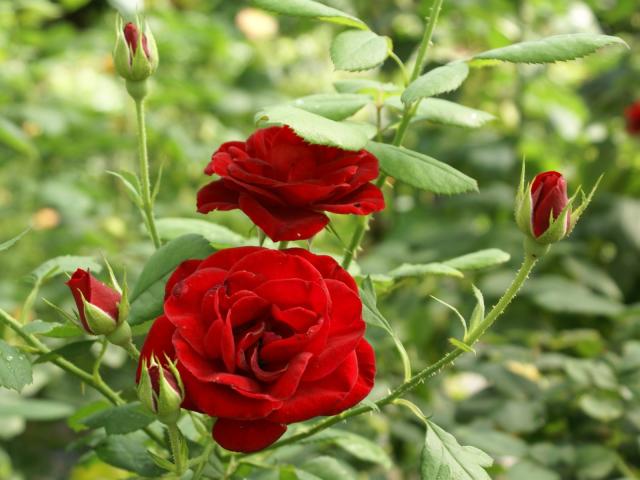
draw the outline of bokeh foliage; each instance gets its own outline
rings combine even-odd
[[[597,198],[570,240],[553,248],[526,289],[476,351],[418,389],[411,399],[463,443],[478,446],[496,458],[495,478],[529,480],[628,478],[640,468],[640,328],[640,140],[625,133],[623,109],[640,95],[639,13],[636,0],[471,0],[445,3],[429,57],[431,67],[510,43],[559,33],[598,32],[622,36],[632,48],[604,50],[582,60],[545,66],[500,65],[473,69],[462,89],[446,98],[492,113],[497,119],[475,130],[416,123],[405,144],[448,163],[479,180],[480,193],[438,198],[398,183],[388,193],[390,208],[376,218],[358,265],[366,273],[385,273],[403,263],[443,260],[484,248],[497,247],[512,253],[511,263],[476,276],[408,280],[381,296],[382,309],[406,345],[416,368],[438,359],[461,328],[452,313],[430,297],[438,296],[468,314],[473,307],[472,282],[480,286],[489,304],[499,296],[519,262],[521,238],[511,217],[521,158],[525,157],[529,173],[550,169],[563,170],[571,186],[591,185],[601,173],[606,173]],[[0,242],[32,227],[10,252],[1,254],[0,305],[17,313],[33,285],[32,271],[46,260],[61,255],[105,256],[133,279],[151,252],[138,215],[120,183],[106,171],[135,169],[135,126],[132,106],[111,62],[114,12],[104,1],[0,0]],[[148,0],[148,15],[162,59],[154,79],[148,117],[153,173],[164,165],[157,217],[198,217],[195,213],[195,191],[208,180],[201,172],[213,150],[223,141],[244,138],[254,128],[253,116],[260,108],[309,94],[332,92],[334,81],[355,76],[333,72],[328,46],[339,27],[257,13],[244,1]],[[52,366],[37,367],[26,401],[5,390],[0,392],[0,478],[127,478],[99,461],[91,449],[92,439],[64,417],[98,399]],[[347,425],[377,441],[395,461],[390,470],[319,442],[279,453],[285,463],[324,454],[344,459],[363,478],[416,478],[423,427],[403,410],[390,407],[386,415],[366,416]],[[400,57],[409,57],[421,34],[421,16],[428,14],[430,0],[334,0],[323,2],[365,18],[377,32],[392,37]],[[400,382],[402,370],[389,337],[370,328],[380,369],[375,395]],[[107,357],[110,381],[132,398],[132,374],[115,349]],[[249,222],[238,212],[210,216],[243,236],[252,236]],[[69,307],[70,299],[59,276],[45,284],[40,296]],[[326,232],[315,242],[323,249],[341,255],[341,242]],[[29,317],[48,319],[56,314],[38,298]],[[87,343],[67,354],[79,362],[91,362]],[[348,238],[354,223],[348,218],[335,221],[341,237]],[[380,75],[397,80],[397,68],[387,61]]]

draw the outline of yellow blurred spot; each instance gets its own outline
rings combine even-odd
[[[96,460],[88,464],[77,466],[73,469],[69,478],[71,480],[114,480],[130,478],[130,474],[123,470],[105,464]]]
[[[57,227],[59,224],[61,219],[60,215],[58,211],[50,207],[46,207],[39,210],[33,215],[32,220],[32,225],[35,230],[48,230]]]
[[[489,384],[485,377],[479,374],[471,372],[464,372],[452,375],[445,378],[443,384],[445,392],[450,398],[457,401],[461,401],[474,395],[487,387]]]
[[[536,366],[532,364],[515,361],[508,361],[506,365],[509,370],[513,373],[520,376],[525,378],[535,383],[538,383],[542,377],[539,371]]]
[[[26,122],[23,122],[22,127],[23,131],[30,137],[35,137],[41,134],[42,130],[42,129],[39,124],[32,122],[28,121],[24,121]]]
[[[120,238],[125,236],[127,232],[127,228],[123,220],[115,216],[111,216],[104,219],[103,226],[106,231],[113,236]]]
[[[103,58],[102,64],[102,68],[105,73],[113,73],[115,72],[115,68],[113,58],[111,55],[105,55]]]
[[[249,40],[263,40],[275,37],[279,28],[277,20],[272,16],[260,10],[253,8],[243,8],[238,12],[235,21],[237,27]]]

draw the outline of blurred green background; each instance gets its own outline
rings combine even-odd
[[[429,57],[431,67],[491,48],[558,33],[599,32],[621,36],[632,48],[608,48],[579,61],[542,66],[503,65],[473,69],[464,87],[448,98],[494,114],[497,119],[476,131],[421,123],[413,125],[405,144],[450,164],[479,180],[480,193],[438,198],[399,184],[388,190],[388,210],[377,216],[358,264],[363,271],[382,274],[403,263],[442,260],[487,247],[498,247],[512,254],[510,263],[460,280],[433,277],[405,282],[381,298],[381,307],[407,346],[416,370],[440,357],[461,328],[452,313],[429,296],[441,297],[468,315],[473,307],[472,282],[482,289],[489,305],[500,295],[520,262],[521,238],[511,217],[521,158],[525,157],[529,175],[552,168],[565,173],[572,191],[581,184],[589,188],[601,173],[606,174],[594,203],[570,239],[554,247],[520,297],[473,354],[419,388],[411,398],[462,443],[478,446],[496,458],[493,477],[510,480],[582,480],[640,478],[640,450],[640,139],[625,132],[624,108],[640,97],[640,7],[637,0],[461,0],[445,3]],[[0,306],[18,315],[33,283],[31,272],[49,258],[64,255],[104,256],[133,280],[152,251],[137,213],[118,180],[106,172],[137,169],[134,108],[112,66],[114,11],[104,0],[0,0],[0,242],[32,227],[10,252],[1,253]],[[337,27],[306,20],[274,17],[248,8],[248,2],[212,0],[147,0],[147,16],[162,55],[147,107],[152,173],[165,166],[156,216],[203,218],[195,213],[195,191],[209,180],[201,173],[212,152],[224,141],[245,138],[253,129],[253,114],[262,107],[313,93],[332,92],[334,80],[361,77],[398,81],[397,70],[391,61],[379,71],[357,76],[334,72],[328,52]],[[0,391],[0,479],[128,478],[128,474],[101,463],[91,451],[91,436],[74,430],[65,418],[97,397],[53,367],[39,364],[25,401],[5,390]],[[362,478],[415,478],[424,428],[404,411],[389,407],[384,414],[357,419],[348,425],[380,443],[395,460],[391,471],[345,457]],[[398,54],[408,59],[419,40],[430,0],[325,0],[327,4],[358,14],[377,32],[392,37]],[[369,328],[380,366],[375,396],[401,382],[401,368],[389,337]],[[109,381],[131,398],[132,369],[117,349],[108,351]],[[248,220],[236,211],[208,216],[244,236],[252,236]],[[60,276],[44,285],[40,296],[70,308],[71,301]],[[323,232],[314,247],[340,255],[341,243]],[[30,317],[48,319],[56,314],[38,297]],[[341,236],[348,239],[354,220],[348,217],[336,221]],[[358,119],[369,120],[374,111],[364,110]],[[302,453],[312,457],[322,447]]]

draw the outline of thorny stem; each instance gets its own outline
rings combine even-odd
[[[425,59],[444,0],[435,0],[419,47],[414,68],[407,84],[415,81],[421,73],[423,68]],[[342,263],[343,268],[348,269],[358,250],[368,228],[370,216],[358,217],[358,222],[352,236],[344,255]],[[399,147],[403,141],[412,118],[416,113],[419,102],[415,102],[414,104],[405,106],[400,124],[397,130],[394,138],[392,144]],[[381,173],[375,185],[382,188],[388,175]],[[403,74],[406,79],[406,73],[403,65],[401,61],[399,63],[402,67]]]
[[[153,200],[151,194],[149,167],[144,104],[144,99],[134,99],[136,107],[137,126],[138,132],[139,160],[139,165],[141,181],[141,194],[143,215],[145,219],[145,223],[150,237],[156,249],[162,245],[157,231],[153,209]]]
[[[169,439],[173,458],[177,475],[180,476],[185,472],[186,466],[183,462],[184,460],[181,448],[182,442],[181,433],[176,423],[171,424],[167,425]]]
[[[80,379],[80,380],[94,389],[104,396],[109,402],[116,406],[125,404],[118,394],[107,385],[100,377],[96,378],[91,374],[77,367],[72,363],[61,357],[55,355],[50,361],[57,366]],[[49,348],[33,335],[25,333],[22,329],[20,323],[7,312],[0,308],[0,322],[12,330],[26,342],[29,347],[33,348],[35,352],[41,355],[52,353]],[[150,438],[154,440],[159,446],[165,446],[161,437],[147,427],[144,430]]]
[[[455,348],[435,363],[419,372],[392,391],[386,396],[372,404],[362,405],[352,408],[332,417],[327,418],[321,421],[299,433],[275,443],[264,450],[276,449],[280,447],[298,442],[349,418],[373,411],[392,403],[430,377],[436,374],[445,367],[453,363],[455,359],[465,353],[465,349]],[[486,316],[469,334],[467,338],[467,344],[471,346],[490,328],[517,294],[528,277],[538,259],[535,255],[526,254],[524,261],[511,284],[497,303]]]

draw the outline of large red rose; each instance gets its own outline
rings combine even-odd
[[[356,152],[330,147],[308,144],[288,127],[271,127],[256,131],[246,142],[231,142],[223,144],[213,155],[211,161],[204,171],[207,175],[217,174],[222,178],[209,184],[199,191],[197,200],[198,212],[205,213],[215,210],[240,209],[274,241],[298,240],[311,238],[326,226],[330,219],[322,211],[344,214],[366,215],[384,208],[384,199],[380,189],[369,182],[378,176],[379,169],[376,157],[364,150]]]
[[[141,361],[154,355],[161,361],[167,357],[176,363],[186,390],[183,407],[217,417],[212,433],[215,440],[226,449],[243,452],[260,450],[276,441],[287,429],[286,425],[322,415],[334,415],[360,402],[372,389],[375,372],[375,360],[372,348],[363,337],[365,325],[362,319],[362,305],[355,282],[331,257],[315,255],[303,249],[273,250],[257,247],[240,247],[220,251],[202,261],[193,259],[182,264],[167,282],[164,315],[155,320],[142,349]]]

